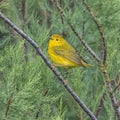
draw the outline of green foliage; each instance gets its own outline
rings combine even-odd
[[[42,120],[86,120],[90,119],[87,115],[78,105],[59,82],[44,62],[38,55],[31,45],[29,44],[13,30],[1,20],[0,23],[0,106],[0,113],[1,119],[16,120],[31,120],[35,119]],[[93,113],[96,113],[102,97],[104,92],[106,93],[106,97],[104,101],[104,106],[99,116],[99,120],[113,120],[115,116],[110,98],[109,99],[105,84],[103,76],[99,68],[98,64],[90,54],[84,50],[80,42],[71,30],[65,19],[63,25],[61,21],[61,16],[58,10],[52,2],[53,1],[41,0],[18,0],[8,0],[6,1],[1,1],[0,10],[7,16],[19,27],[32,38],[36,41],[47,56],[48,56],[47,49],[49,37],[54,33],[65,34],[65,38],[75,47],[88,62],[94,66],[90,68],[78,68],[72,69],[66,76],[66,70],[58,68],[66,79],[70,85],[85,103],[89,107]],[[119,77],[120,69],[120,55],[118,51],[120,51],[120,39],[119,26],[120,16],[119,12],[120,6],[120,0],[108,1],[105,0],[101,1],[94,1],[92,0],[87,2],[95,14],[100,24],[103,28],[107,42],[107,59],[106,63],[109,74],[111,80],[115,80],[114,87],[119,83],[120,75]],[[62,7],[66,14],[67,18],[75,28],[78,33],[83,36],[85,40],[99,57],[100,51],[101,39],[100,35],[92,18],[81,1],[77,0],[74,1],[68,0],[66,1],[62,1]],[[120,99],[120,93],[116,92]],[[25,7],[23,7],[22,2],[25,3]]]

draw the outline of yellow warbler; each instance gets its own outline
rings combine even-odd
[[[86,61],[82,59],[82,58],[70,44],[61,36],[57,34],[53,34],[51,37],[50,42],[49,40],[48,51],[49,55],[51,59],[55,64],[57,66],[65,67],[67,68],[76,67],[83,66],[81,67],[86,67],[90,66]]]

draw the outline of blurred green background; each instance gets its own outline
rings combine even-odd
[[[0,120],[36,120],[34,119],[42,120],[90,120],[89,116],[85,113],[73,99],[58,80],[47,66],[42,59],[36,52],[31,45],[27,42],[3,21],[0,18]],[[63,24],[60,13],[56,7],[53,0],[0,0],[0,11],[4,13],[8,18],[20,28],[28,35],[35,40],[49,59],[47,49],[50,36],[55,33],[60,34],[71,44],[77,49],[87,62],[94,66],[90,68],[77,68],[71,69],[68,76],[66,78],[66,69],[58,68],[62,75],[67,79],[69,84],[91,110],[95,115],[99,105],[104,93],[106,94],[104,101],[104,105],[98,117],[99,120],[114,120],[115,116],[111,101],[106,90],[104,79],[97,62],[95,60],[84,48],[80,41],[78,39],[69,26],[65,18]],[[113,90],[120,80],[120,52],[120,13],[119,15],[120,7],[120,0],[108,0],[96,1],[92,0],[87,2],[93,12],[94,12],[99,23],[103,28],[107,43],[107,59],[106,64],[110,79],[114,81]],[[66,17],[78,32],[98,56],[100,56],[101,41],[101,37],[97,28],[92,18],[83,3],[79,0],[57,0],[60,4],[66,15]],[[119,90],[116,90],[115,94],[120,98]]]

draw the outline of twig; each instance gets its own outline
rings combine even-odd
[[[62,0],[60,0],[60,2],[58,3],[58,1],[57,0],[53,0],[56,6],[56,5],[58,10],[60,10],[61,23],[64,25],[64,18],[65,18],[65,15],[62,9]],[[62,35],[63,35],[63,37],[66,37],[67,36],[67,32],[65,30],[63,30]],[[60,3],[60,4],[59,3]]]
[[[25,25],[25,21],[26,11],[25,13],[26,9],[26,2],[27,1],[23,0],[21,2],[21,7],[22,21],[23,21],[22,24],[22,28],[24,31]],[[24,53],[25,55],[24,56],[26,64],[28,61],[28,53],[29,49],[27,44],[24,40],[24,47],[23,45],[24,49]]]
[[[13,94],[11,94],[7,102],[7,104],[5,114],[5,118],[7,118],[8,112],[10,108],[10,106],[12,102],[12,100]]]
[[[57,0],[53,0],[53,1],[57,7],[58,10],[60,10],[61,23],[64,25],[64,19],[65,15],[62,9],[62,0],[60,0],[59,4]],[[65,30],[64,29],[62,33],[63,37],[66,37],[67,34]]]
[[[65,14],[63,10],[59,4],[57,0],[53,0],[56,6],[60,12],[61,17],[64,18],[65,16]]]
[[[22,0],[21,10],[22,12],[22,16],[23,22],[25,19],[25,7],[26,9],[25,4],[25,0]]]
[[[61,15],[61,21],[63,25],[64,23],[64,16],[62,15],[63,13],[61,11],[60,17]],[[62,9],[62,0],[60,0],[60,6]],[[56,2],[57,2],[57,1],[56,0]]]
[[[39,108],[35,115],[35,119],[38,119],[39,118],[40,108]]]
[[[85,21],[83,21],[82,28],[82,39],[84,39],[85,33]]]
[[[100,101],[100,103],[97,110],[96,111],[96,116],[98,119],[98,117],[102,111],[104,106],[104,102],[106,94],[104,92],[103,95]]]
[[[120,81],[117,86],[114,88],[113,93],[119,88],[120,88]]]
[[[42,50],[41,49],[33,39],[25,34],[25,33],[14,24],[5,16],[0,12],[0,18],[2,19],[10,26],[19,34],[25,39],[33,46],[44,61],[50,69],[56,76],[58,79],[63,85],[67,91],[71,94],[74,99],[79,105],[89,116],[92,120],[97,120],[97,119],[93,113],[91,111],[85,104],[78,96],[68,84],[67,85],[63,77],[59,72],[59,71],[54,68],[51,64],[50,62],[44,54]]]
[[[103,45],[100,47],[102,47],[101,50],[101,58],[104,65],[106,60],[107,55],[107,51],[105,50],[107,50],[106,41],[103,31],[102,27],[100,26],[95,15],[91,9],[90,8],[86,1],[87,0],[82,0],[84,5],[85,5],[88,11],[92,17],[96,25],[101,37]]]
[[[118,91],[120,88],[120,81],[119,72],[118,75],[117,74],[113,80],[112,80],[115,86],[114,90],[113,88],[113,93],[115,93],[117,89]],[[118,85],[115,85],[115,83],[116,81],[117,83],[116,84]],[[112,86],[114,85],[112,84],[111,84]]]
[[[42,105],[41,103],[39,110],[38,108],[38,110],[35,115],[35,119],[39,119],[40,109],[41,111]],[[48,92],[48,90],[46,90],[43,95],[44,97],[47,96]]]

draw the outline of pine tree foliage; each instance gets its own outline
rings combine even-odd
[[[101,42],[101,37],[92,17],[90,15],[82,1],[76,0],[57,0],[60,4],[66,15],[66,17],[62,20],[60,13],[54,3],[54,0],[0,0],[0,11],[4,13],[7,17],[27,34],[36,41],[44,52],[49,58],[47,51],[48,42],[51,35],[57,33],[63,35],[80,53],[93,67],[89,68],[75,68],[70,70],[69,75],[66,75],[67,73],[66,69],[58,68],[64,77],[68,79],[68,83],[80,97],[96,116],[100,104],[101,98],[103,106],[101,110],[98,114],[98,120],[113,120],[116,118],[113,107],[106,88],[103,75],[100,69],[98,64],[95,60],[84,48],[81,43],[73,32],[69,26],[68,21],[73,25],[76,30],[84,39],[90,46],[97,55],[100,56]],[[86,120],[91,119],[87,115],[78,105],[59,82],[44,62],[38,55],[36,51],[20,36],[0,19],[0,113],[1,119],[12,120],[32,120],[36,119],[41,120]],[[92,0],[87,2],[91,9],[95,14],[98,21],[103,28],[107,43],[107,57],[106,64],[107,68],[111,81],[112,86],[116,96],[117,96],[120,101],[119,83],[120,85],[120,53],[119,55],[120,47],[120,16],[119,12],[120,8],[120,0],[108,1],[105,0],[101,1],[96,1]],[[116,90],[116,85],[118,87]]]

